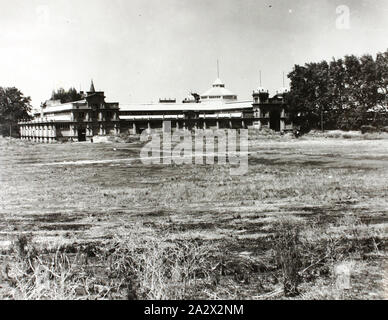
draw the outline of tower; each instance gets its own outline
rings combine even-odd
[[[94,93],[95,93],[95,89],[94,85],[93,80],[91,80],[91,84],[89,92]]]

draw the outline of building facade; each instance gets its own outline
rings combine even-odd
[[[41,142],[66,141],[85,141],[90,140],[97,135],[116,135],[120,134],[119,108],[119,103],[111,103],[105,102],[105,96],[103,91],[95,91],[93,81],[90,90],[85,94],[81,92],[83,99],[78,101],[66,103],[62,103],[58,100],[48,100],[34,116],[31,121],[23,121],[19,122],[21,139],[30,140]]]
[[[239,129],[254,128],[259,129],[266,128],[281,132],[293,129],[284,99],[287,90],[282,90],[270,99],[268,91],[262,88],[253,91],[253,100],[239,101],[236,94],[226,89],[224,84],[220,79],[216,79],[211,88],[200,95],[193,93],[179,104],[175,99],[161,99],[157,103],[123,105],[119,107],[119,103],[106,103],[103,91],[95,91],[93,81],[89,91],[84,94],[82,100],[63,104],[56,100],[49,100],[42,106],[40,111],[35,113],[33,120],[20,122],[20,134],[22,139],[44,142],[63,141],[83,141],[92,140],[93,136],[118,135],[122,132],[129,134],[138,134],[146,130],[151,133],[151,129],[163,129],[167,120],[172,128],[189,130],[202,129]]]
[[[220,79],[216,79],[211,88],[204,93],[200,95],[194,93],[179,103],[169,101],[156,103],[124,105],[120,106],[120,126],[122,131],[134,134],[140,133],[145,130],[150,131],[153,129],[163,128],[163,121],[170,121],[172,128],[189,130],[198,129],[241,128],[246,128],[252,125],[253,110],[252,107],[252,101],[237,101],[237,95],[226,89],[225,85]]]
[[[290,119],[287,105],[284,98],[284,95],[287,94],[288,90],[282,87],[273,97],[269,97],[269,93],[263,88],[259,87],[257,90],[253,91],[253,103],[254,121],[253,126],[258,129],[266,128],[281,132],[293,130],[293,125]]]
[[[224,128],[237,129],[250,128],[259,129],[266,128],[281,132],[292,130],[292,124],[289,118],[288,109],[283,96],[288,92],[285,88],[280,89],[273,97],[270,97],[268,92],[263,87],[253,91],[253,100],[243,101],[239,101],[236,94],[225,88],[225,84],[219,78],[214,81],[211,88],[200,95],[193,93],[182,101],[182,103],[160,103],[165,100],[160,100],[159,103],[121,105],[120,110],[120,127],[123,132],[127,132],[131,134],[138,134],[145,130],[150,131],[152,129],[163,128],[163,121],[170,121],[172,128],[192,130],[193,129],[217,129]]]

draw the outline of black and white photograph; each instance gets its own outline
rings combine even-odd
[[[384,0],[53,0],[0,0],[0,300],[131,300],[142,301],[140,313],[147,318],[188,318],[203,315],[234,316],[243,319],[248,309],[243,302],[327,300],[388,300],[388,1]],[[168,300],[190,304],[173,306]]]

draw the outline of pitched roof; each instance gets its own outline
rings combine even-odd
[[[229,90],[225,88],[225,85],[218,77],[214,82],[212,86],[213,87],[201,94],[201,97],[218,97],[218,95],[221,99],[224,96],[236,96],[234,93]]]
[[[94,93],[95,92],[95,88],[94,85],[93,80],[91,80],[91,84],[90,91],[88,92]]]
[[[235,94],[229,90],[221,87],[215,87],[211,88],[202,94],[201,93],[201,97],[208,96],[234,96]]]

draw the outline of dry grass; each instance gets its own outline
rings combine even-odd
[[[357,219],[347,217],[325,227],[316,223],[310,224],[280,217],[275,226],[273,235],[267,240],[274,245],[259,258],[241,254],[237,256],[223,250],[214,242],[177,240],[168,235],[158,234],[152,229],[137,224],[126,228],[110,241],[82,246],[59,247],[54,250],[39,249],[32,240],[22,235],[15,241],[8,255],[5,265],[3,277],[10,286],[3,298],[20,299],[190,299],[196,298],[227,299],[251,298],[269,299],[283,296],[314,299],[341,299],[346,298],[345,290],[352,289],[339,287],[337,269],[346,267],[352,277],[366,271],[369,265],[368,261],[376,261],[375,257],[386,257],[385,247],[387,236],[384,229],[367,226]],[[367,293],[376,298],[380,295],[372,290]],[[377,284],[372,281],[369,286]],[[376,279],[381,282],[385,279]]]
[[[292,221],[282,218],[275,227],[274,245],[277,264],[282,271],[283,281],[283,291],[285,296],[292,297],[299,294],[298,287],[300,283],[300,278],[299,271],[301,270],[302,262],[301,260],[302,256],[300,240],[300,225]]]
[[[307,137],[326,138],[344,139],[348,139],[371,140],[375,140],[388,139],[388,135],[387,132],[374,132],[364,133],[364,134],[359,131],[353,131],[331,130],[323,131],[314,130],[307,134]]]
[[[109,298],[140,299],[183,299],[191,297],[196,294],[196,286],[202,283],[207,283],[211,281],[211,264],[210,255],[216,248],[207,244],[186,241],[172,242],[166,237],[162,235],[156,235],[154,230],[137,226],[101,246],[91,245],[84,247],[80,246],[60,247],[53,251],[39,250],[31,240],[22,235],[14,242],[5,265],[3,277],[10,286],[6,298],[22,300],[39,299],[52,299],[56,300],[73,299],[105,299]]]
[[[10,285],[10,289],[7,293],[8,298],[19,300],[32,300],[53,299],[58,300],[71,299],[75,299],[77,295],[76,291],[80,283],[84,280],[80,271],[77,255],[74,259],[71,259],[65,254],[58,250],[51,255],[47,260],[42,259],[40,254],[32,244],[28,242],[26,236],[22,235],[14,243],[8,261],[5,266],[3,276]]]
[[[100,144],[85,143],[44,145],[13,141],[1,141],[0,146],[0,225],[1,265],[9,265],[9,280],[4,272],[0,294],[3,298],[26,299],[94,299],[150,298],[271,299],[284,298],[284,271],[288,268],[299,274],[298,298],[384,298],[382,272],[386,268],[387,214],[388,145],[386,140],[308,138],[294,139],[290,137],[262,138],[258,135],[250,140],[249,172],[243,176],[229,176],[229,166],[159,165],[146,166],[135,160],[123,160],[138,157],[140,146],[139,142]],[[277,223],[285,217],[300,229],[298,246],[294,246],[301,262],[294,263],[292,254],[280,264],[275,244]],[[353,275],[350,289],[337,290],[335,268],[346,262]],[[9,251],[8,244],[23,234],[32,234],[27,243],[30,264],[15,251]],[[69,164],[65,161],[91,160],[122,160],[122,161],[88,164]],[[283,241],[292,241],[285,231]]]
[[[185,299],[195,294],[195,288],[199,282],[209,281],[211,268],[210,253],[216,249],[208,244],[202,244],[195,242],[182,241],[174,242],[169,241],[168,236],[156,235],[154,230],[147,228],[135,228],[130,232],[115,239],[115,244],[108,255],[110,272],[111,275],[127,282],[131,287],[133,298],[146,299]]]

